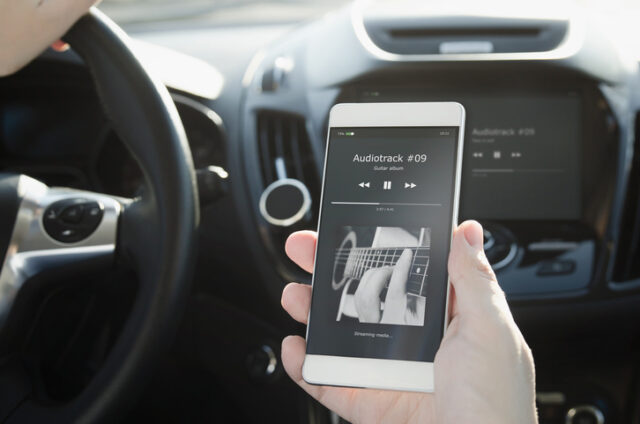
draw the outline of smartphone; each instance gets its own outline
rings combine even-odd
[[[447,326],[449,282],[447,264],[453,231],[457,223],[465,113],[463,105],[453,102],[430,102],[426,103],[377,103],[337,104],[330,111],[312,292],[303,375],[304,380],[313,384],[427,392],[434,391],[433,362]]]

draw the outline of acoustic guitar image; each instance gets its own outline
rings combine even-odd
[[[355,300],[355,294],[363,276],[368,270],[386,267],[394,267],[402,254],[407,249],[411,251],[411,263],[406,279],[407,310],[405,314],[406,318],[402,324],[409,325],[424,325],[424,318],[426,306],[426,290],[427,286],[431,235],[430,228],[419,228],[415,230],[409,230],[398,227],[371,227],[363,230],[374,231],[373,240],[369,245],[359,245],[357,233],[354,229],[349,232],[336,250],[332,280],[332,288],[341,293],[337,315],[337,322],[347,317],[358,319],[363,322],[357,311]],[[380,295],[380,313],[384,312],[385,299],[389,283],[388,280]]]

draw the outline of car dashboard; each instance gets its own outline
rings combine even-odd
[[[620,49],[597,24],[597,18],[579,10],[565,16],[518,17],[505,14],[442,14],[431,11],[401,10],[392,13],[383,6],[358,2],[302,25],[228,27],[180,26],[164,31],[141,27],[129,31],[135,42],[164,46],[165,64],[171,62],[171,51],[194,57],[216,70],[209,78],[219,78],[220,89],[206,92],[193,91],[193,69],[172,62],[177,77],[166,81],[185,126],[196,169],[205,174],[213,167],[224,169],[229,181],[222,195],[199,177],[199,193],[204,196],[194,294],[173,354],[182,361],[200,364],[221,386],[228,387],[229,405],[237,405],[246,392],[256,409],[242,412],[249,422],[268,417],[294,422],[331,419],[287,381],[279,363],[274,369],[264,365],[277,356],[282,335],[304,330],[288,320],[279,308],[280,293],[287,281],[310,282],[310,278],[285,257],[283,244],[292,230],[316,229],[329,108],[340,102],[458,101],[467,111],[461,194],[460,218],[480,220],[485,229],[485,250],[536,359],[540,423],[562,423],[570,410],[596,409],[607,423],[639,420],[637,352],[640,332],[639,197],[640,168],[636,120],[640,97],[638,57]],[[142,189],[140,170],[104,117],[88,74],[74,53],[46,53],[26,69],[0,82],[0,169],[31,175],[47,183],[133,197]],[[295,198],[285,207],[285,219],[275,219],[259,203],[284,178],[298,180],[310,195],[311,205],[303,214]]]

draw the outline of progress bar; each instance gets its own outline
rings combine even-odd
[[[386,206],[442,206],[442,204],[436,203],[405,203],[383,202],[352,202],[336,201],[332,201],[331,204],[336,205],[363,205]]]
[[[484,169],[474,168],[471,172],[480,173],[514,173],[518,172],[523,173],[561,173],[566,171],[563,169],[524,169],[500,168],[496,168]]]

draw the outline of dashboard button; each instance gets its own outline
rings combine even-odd
[[[256,349],[249,353],[246,360],[247,369],[252,379],[260,381],[265,381],[272,377],[276,371],[278,366],[278,360],[276,355],[270,346],[265,344],[258,349]]]
[[[486,251],[492,248],[495,244],[495,239],[493,235],[487,228],[483,229],[483,246],[485,251]]]
[[[505,226],[493,223],[483,223],[484,228],[483,235],[483,243],[486,256],[495,272],[511,264],[516,259],[518,252],[518,248],[515,237]]]
[[[541,264],[537,272],[537,275],[542,276],[548,276],[569,274],[574,271],[576,266],[575,261],[571,260],[555,260],[551,261],[546,261]]]
[[[604,415],[601,410],[594,406],[590,405],[581,405],[572,408],[567,412],[565,422],[567,424],[605,424],[605,420]]]

